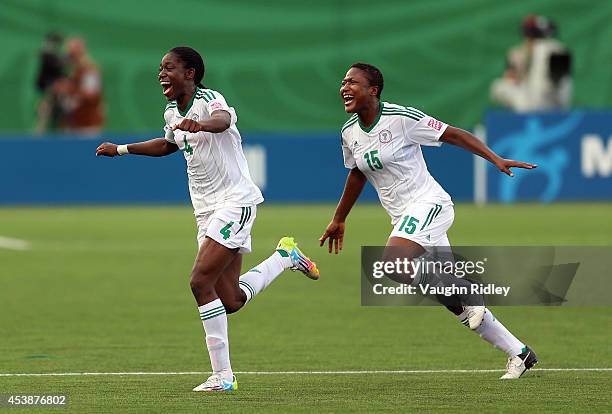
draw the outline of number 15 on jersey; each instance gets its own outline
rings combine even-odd
[[[376,171],[376,169],[380,169],[379,170],[383,169],[383,166],[381,160],[377,156],[379,152],[378,150],[374,150],[367,152],[364,154],[364,158],[367,162],[368,166],[372,171]]]

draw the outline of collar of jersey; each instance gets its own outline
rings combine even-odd
[[[188,113],[192,106],[196,95],[199,89],[197,86],[196,88],[185,110],[186,111],[181,111],[178,107],[178,101],[177,104],[177,109],[181,116],[183,116],[183,117]]]
[[[383,106],[383,102],[379,102],[379,109],[377,117],[369,128],[366,128],[362,123],[360,118],[358,116],[358,122],[360,127],[364,132],[369,133],[378,123],[381,117]]]

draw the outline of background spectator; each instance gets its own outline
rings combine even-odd
[[[67,130],[81,134],[94,135],[99,133],[104,124],[104,107],[102,97],[102,83],[100,71],[98,67],[88,54],[84,40],[80,38],[72,38],[67,40],[66,45],[67,55],[69,60],[71,73],[69,77],[55,83],[54,88],[61,96],[63,106],[67,113]]]
[[[59,34],[53,32],[46,35],[44,44],[39,55],[40,61],[38,75],[36,81],[36,88],[41,95],[41,99],[38,106],[38,117],[36,129],[37,133],[42,133],[48,130],[55,130],[63,125],[63,112],[57,95],[54,91],[52,87],[55,82],[65,77],[66,67],[66,59],[62,52],[63,37]]]
[[[523,43],[510,49],[507,55],[507,63],[505,72],[502,78],[495,80],[491,88],[491,97],[497,103],[519,112],[525,112],[568,108],[571,102],[572,84],[570,72],[571,66],[571,55],[565,46],[555,38],[557,32],[555,24],[544,16],[529,15],[523,20],[522,31],[525,38]]]

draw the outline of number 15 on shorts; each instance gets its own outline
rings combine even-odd
[[[398,231],[402,231],[402,230],[407,234],[412,234],[416,231],[419,221],[416,217],[412,217],[408,215],[404,216],[400,225],[398,229]]]

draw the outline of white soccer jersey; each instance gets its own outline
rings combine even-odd
[[[164,113],[165,123],[165,140],[175,144],[182,150],[186,160],[190,194],[195,215],[225,207],[242,207],[259,204],[263,201],[262,194],[251,178],[241,144],[241,136],[236,126],[237,118],[234,108],[228,106],[223,96],[217,91],[197,88],[185,112],[179,111],[175,100],[167,105]],[[172,131],[171,127],[186,118],[202,121],[209,119],[215,110],[226,110],[231,116],[231,126],[226,130],[219,133],[202,132],[194,133],[178,130]]]
[[[395,226],[408,204],[416,201],[451,202],[451,198],[429,173],[421,151],[420,145],[439,146],[443,143],[438,140],[448,126],[414,108],[382,102],[380,108],[378,117],[370,128],[366,129],[362,125],[356,113],[342,127],[342,147],[345,166],[350,169],[357,167],[367,178],[377,191],[381,203],[390,216]]]

